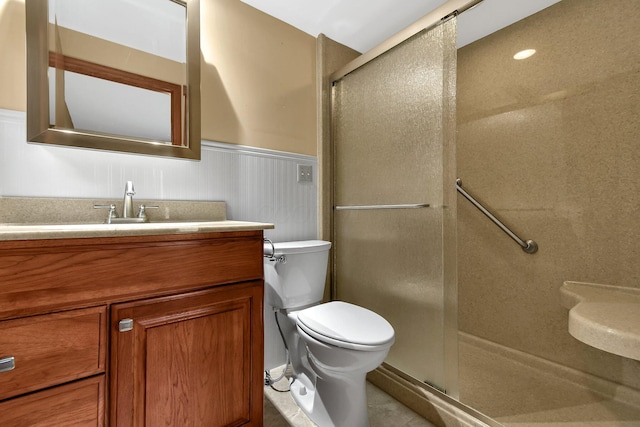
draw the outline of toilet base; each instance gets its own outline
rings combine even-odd
[[[367,412],[366,391],[366,374],[350,377],[328,377],[326,380],[318,377],[313,381],[304,374],[296,376],[290,387],[292,397],[296,403],[310,419],[320,427],[341,427],[345,426],[356,427],[369,427],[369,421]]]

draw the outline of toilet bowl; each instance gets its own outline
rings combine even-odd
[[[315,240],[309,241],[278,243],[265,245],[265,299],[268,304],[276,308],[282,321],[278,322],[288,348],[293,377],[290,387],[292,396],[300,408],[320,427],[344,426],[369,427],[366,402],[366,373],[374,369],[383,362],[394,340],[394,329],[382,316],[362,307],[341,301],[334,301],[321,304],[324,287],[330,242]]]

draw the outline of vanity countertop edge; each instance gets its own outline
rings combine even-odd
[[[206,233],[211,232],[246,231],[273,229],[274,224],[244,221],[222,220],[220,221],[184,221],[135,224],[0,224],[0,241],[15,240],[56,239],[134,236],[172,234]]]

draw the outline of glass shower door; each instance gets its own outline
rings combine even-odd
[[[334,298],[358,304],[379,313],[393,325],[397,338],[385,363],[410,376],[457,395],[457,356],[455,214],[455,112],[456,22],[453,18],[428,31],[423,31],[336,81],[333,94],[334,200],[333,231],[335,248],[333,270]]]

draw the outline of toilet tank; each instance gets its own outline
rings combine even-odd
[[[328,258],[331,242],[319,240],[302,241],[274,243],[272,248],[270,242],[264,245],[265,302],[276,308],[295,309],[319,303],[323,299],[324,292]],[[273,253],[273,257],[267,257]]]

